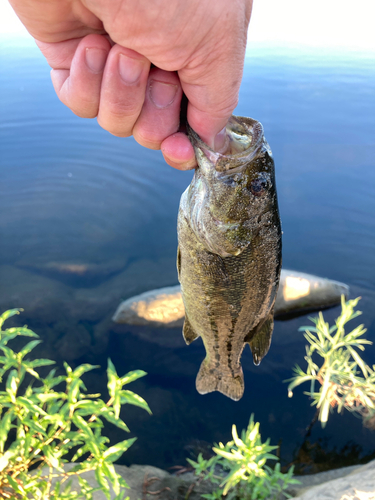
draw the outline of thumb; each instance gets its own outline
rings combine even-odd
[[[229,41],[227,37],[215,44],[215,50],[210,52],[208,57],[200,56],[201,62],[190,64],[178,72],[183,90],[188,100],[187,117],[188,123],[204,142],[214,149],[219,150],[223,147],[226,139],[225,127],[237,104],[243,72],[244,60],[246,47],[247,23],[244,24],[242,33],[236,32]]]

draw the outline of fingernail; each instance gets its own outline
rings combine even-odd
[[[224,153],[228,146],[229,139],[227,134],[226,131],[226,127],[224,127],[216,136],[214,140],[214,145],[213,149],[217,152]]]
[[[86,63],[89,69],[94,73],[98,73],[103,72],[106,61],[107,56],[107,52],[101,49],[93,48],[86,48]]]
[[[123,81],[127,84],[132,84],[136,82],[140,78],[143,68],[143,64],[139,59],[132,58],[120,53],[119,56],[119,73]]]
[[[154,80],[150,82],[149,90],[150,98],[157,108],[165,108],[169,106],[174,100],[177,93],[178,87],[177,85],[166,83]]]

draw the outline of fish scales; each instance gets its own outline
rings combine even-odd
[[[273,310],[278,286],[281,267],[281,229],[275,184],[274,165],[270,148],[264,138],[262,124],[250,118],[232,117],[227,127],[228,143],[228,153],[222,154],[216,153],[203,143],[194,132],[190,130],[190,137],[196,153],[198,164],[193,180],[181,198],[178,220],[178,236],[179,244],[177,264],[186,316],[183,331],[187,345],[198,337],[202,338],[206,351],[206,357],[201,366],[196,381],[197,391],[203,394],[216,390],[235,400],[242,398],[244,388],[243,375],[240,360],[245,345],[249,342],[255,364],[259,364],[269,348],[273,327]]]

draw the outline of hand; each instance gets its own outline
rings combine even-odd
[[[188,100],[187,118],[190,125],[206,143],[218,151],[223,145],[225,137],[223,130],[237,103],[242,74],[248,24],[253,0],[16,0],[10,0],[12,6],[37,43],[52,68],[51,77],[59,99],[79,116],[89,118],[97,117],[99,124],[114,135],[125,137],[131,135],[143,146],[154,149],[161,149],[168,164],[179,169],[193,168],[196,164],[193,149],[186,135],[179,130],[181,99],[184,92]]]

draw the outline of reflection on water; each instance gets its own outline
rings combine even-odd
[[[297,328],[308,322],[306,317],[276,323],[272,349],[259,367],[253,366],[249,350],[243,355],[246,389],[244,399],[235,403],[217,393],[201,396],[195,390],[194,379],[205,353],[200,340],[186,348],[179,328],[168,331],[112,324],[111,318],[120,301],[147,290],[175,284],[176,222],[179,198],[193,174],[178,172],[165,165],[159,152],[144,150],[131,139],[116,138],[100,129],[95,120],[79,119],[57,101],[48,77],[48,67],[35,48],[22,49],[2,42],[0,139],[1,145],[0,222],[0,308],[22,307],[26,310],[18,320],[36,330],[44,340],[37,355],[75,363],[88,362],[104,366],[109,355],[120,373],[137,368],[147,370],[148,376],[134,384],[134,390],[146,398],[153,412],[152,418],[137,408],[126,409],[124,418],[139,441],[124,455],[124,462],[147,463],[163,467],[181,464],[198,442],[229,441],[232,423],[245,428],[251,411],[261,423],[262,436],[270,436],[273,443],[281,442],[281,459],[290,462],[315,411],[300,390],[290,401],[283,380],[290,377],[293,364],[303,364],[304,340]],[[370,56],[327,56],[321,61],[316,54],[257,52],[247,60],[238,113],[261,120],[275,156],[280,210],[284,224],[284,267],[344,281],[351,286],[351,297],[362,295],[361,307],[370,340],[375,333],[375,208],[374,185],[375,66]],[[328,438],[327,448],[342,447],[351,438],[365,455],[375,449],[375,435],[349,415],[333,416],[324,432],[314,427],[312,439]],[[105,392],[103,370],[90,374],[88,389]],[[374,348],[368,348],[367,361],[374,363]],[[339,310],[328,311],[325,316],[332,321]]]

